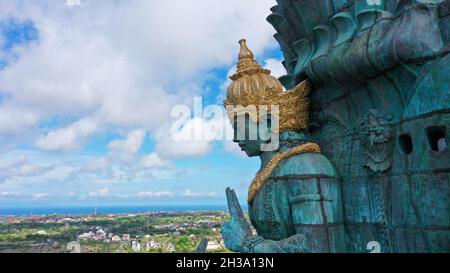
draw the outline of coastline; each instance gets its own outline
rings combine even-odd
[[[152,205],[120,206],[65,206],[58,207],[54,206],[18,207],[0,207],[0,217],[16,216],[28,216],[51,215],[57,214],[64,215],[75,215],[98,214],[118,214],[158,212],[176,212],[199,211],[226,211],[227,209],[226,205],[213,204],[211,205]]]

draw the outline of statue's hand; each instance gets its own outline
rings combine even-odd
[[[236,252],[241,252],[243,241],[249,236],[253,236],[249,225],[245,218],[238,200],[235,191],[227,187],[226,192],[228,207],[231,218],[229,221],[224,224],[221,230],[225,245],[229,250]]]

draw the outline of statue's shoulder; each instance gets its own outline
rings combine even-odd
[[[321,154],[313,153],[302,153],[283,160],[279,164],[275,176],[301,175],[320,175],[332,177],[336,177],[336,171],[334,167],[327,157]]]

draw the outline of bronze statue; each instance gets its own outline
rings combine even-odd
[[[228,88],[227,99],[224,103],[235,131],[234,140],[249,157],[260,156],[262,166],[250,186],[248,194],[248,207],[250,220],[258,235],[252,234],[250,227],[245,218],[234,191],[227,188],[227,197],[231,220],[223,226],[222,231],[225,244],[231,251],[242,252],[338,252],[343,251],[343,241],[344,237],[340,196],[340,185],[334,168],[328,159],[322,155],[319,145],[308,141],[308,124],[309,96],[311,88],[310,82],[306,80],[291,90],[284,91],[280,82],[270,75],[270,71],[261,68],[248,48],[245,40],[240,40],[241,49],[236,73],[230,78],[234,81]],[[275,139],[279,141],[278,145],[273,145],[271,149],[262,150]],[[256,139],[249,138],[251,132],[256,132]],[[271,111],[275,105],[278,110]],[[280,124],[275,125],[274,120]]]

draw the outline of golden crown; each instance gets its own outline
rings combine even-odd
[[[281,82],[277,79],[270,75],[271,71],[261,67],[255,59],[253,54],[248,48],[246,44],[246,39],[239,40],[240,46],[239,60],[237,66],[237,72],[229,78],[233,81],[229,86],[227,92],[227,98],[224,102],[224,105],[227,109],[230,120],[234,120],[234,116],[246,114],[256,123],[259,119],[259,108],[262,106],[266,107],[267,111],[278,116],[279,122],[279,132],[308,130],[309,96],[312,86],[309,80],[304,81],[291,90],[284,91]],[[272,106],[278,106],[278,113],[271,112]]]

